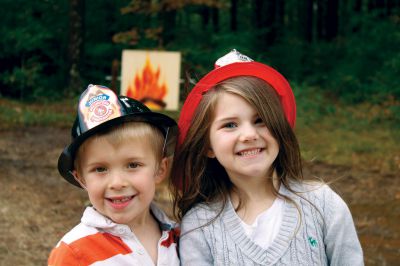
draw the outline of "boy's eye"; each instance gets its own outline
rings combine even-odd
[[[231,122],[227,123],[226,123],[222,126],[225,128],[235,128],[237,125],[235,123]]]
[[[104,167],[96,167],[95,170],[96,172],[101,173],[105,172],[108,170]]]
[[[128,164],[128,168],[137,168],[141,165],[140,164],[136,162],[132,162]]]

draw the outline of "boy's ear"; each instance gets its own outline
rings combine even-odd
[[[77,182],[81,185],[82,188],[86,190],[86,187],[84,178],[81,177],[75,169],[74,171],[73,169],[72,174]]]
[[[156,184],[160,184],[167,176],[169,168],[169,161],[167,157],[164,157],[161,161],[159,165],[158,169],[155,176],[155,182]]]

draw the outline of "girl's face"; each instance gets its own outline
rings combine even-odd
[[[277,156],[279,151],[279,146],[277,142],[270,133],[267,127],[259,116],[257,111],[246,101],[241,97],[237,95],[229,93],[223,93],[219,95],[214,115],[214,119],[211,124],[210,131],[210,149],[207,156],[211,158],[216,158],[225,169],[233,183],[238,179],[246,179],[250,178],[264,180]]]
[[[161,182],[165,176],[166,172],[166,158],[161,163],[157,162],[152,146],[148,142],[136,138],[128,141],[124,141],[116,145],[111,143],[104,138],[99,138],[94,141],[88,140],[89,141],[82,153],[80,161],[79,170],[75,173],[83,184],[88,192],[89,198],[95,209],[115,222],[121,224],[126,224],[132,227],[136,224],[140,224],[150,217],[149,206],[154,197],[155,191],[155,185]]]

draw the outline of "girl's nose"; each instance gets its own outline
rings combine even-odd
[[[242,128],[240,138],[240,140],[245,142],[250,141],[257,140],[259,135],[258,134],[257,129],[252,125],[243,125]]]

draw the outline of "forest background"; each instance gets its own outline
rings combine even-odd
[[[400,193],[399,189],[400,149],[398,144],[400,140],[400,0],[219,0],[143,0],[139,1],[119,0],[42,0],[38,1],[18,0],[2,0],[0,55],[0,193],[0,265],[33,265],[44,264],[49,251],[63,234],[79,221],[84,195],[69,189],[56,172],[56,160],[61,149],[69,140],[69,128],[74,118],[74,110],[79,93],[90,83],[106,85],[118,91],[122,49],[177,51],[182,53],[182,80],[188,75],[196,81],[213,68],[214,61],[234,48],[256,60],[273,66],[289,80],[296,96],[298,111],[296,130],[308,172],[335,181],[336,189],[348,203],[352,211],[364,250],[367,265],[395,265],[400,259]],[[58,196],[62,198],[49,205],[50,214],[43,213],[35,204]],[[66,203],[61,195],[66,191],[80,199]],[[179,99],[183,101],[188,89],[182,81]],[[49,229],[55,217],[59,217],[57,227]],[[48,187],[43,188],[36,185],[40,181]],[[176,119],[180,112],[169,112]],[[50,193],[47,198],[37,198],[45,193]],[[44,238],[50,231],[54,235]]]

